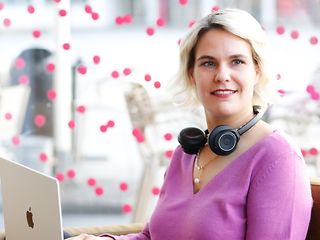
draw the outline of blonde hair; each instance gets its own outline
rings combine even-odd
[[[190,72],[194,66],[195,56],[195,49],[199,40],[202,35],[212,29],[219,28],[227,31],[243,39],[249,43],[251,47],[253,59],[258,68],[260,76],[254,90],[254,94],[253,105],[257,104],[263,106],[267,105],[268,101],[267,86],[270,80],[270,73],[268,68],[267,43],[267,38],[265,32],[255,18],[247,12],[239,9],[222,9],[212,13],[198,21],[192,26],[189,32],[181,42],[180,45],[180,67],[174,82],[174,85],[176,89],[176,97],[179,97],[179,102],[185,104],[190,104],[199,103],[190,75]]]

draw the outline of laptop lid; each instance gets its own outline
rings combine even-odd
[[[38,240],[63,240],[61,211],[58,180],[54,178],[12,161],[0,158],[0,170],[3,207],[4,223],[6,236],[6,240],[23,240],[27,239]]]

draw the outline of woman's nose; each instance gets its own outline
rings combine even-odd
[[[229,81],[230,81],[230,70],[227,66],[223,65],[219,65],[217,69],[216,68],[216,73],[214,79],[216,81],[222,82]]]

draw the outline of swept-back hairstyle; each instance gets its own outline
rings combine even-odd
[[[268,58],[267,39],[265,31],[254,17],[244,10],[227,8],[216,11],[201,19],[195,23],[180,44],[180,66],[174,82],[174,87],[177,92],[176,96],[179,97],[179,102],[185,104],[196,103],[200,102],[197,98],[194,85],[191,79],[191,72],[195,63],[195,50],[200,37],[205,33],[212,29],[218,28],[229,32],[243,39],[249,43],[251,48],[253,61],[256,65],[260,75],[260,78],[255,86],[253,104],[256,104],[264,106],[268,103],[268,98],[266,88],[270,80],[270,74],[268,66]]]

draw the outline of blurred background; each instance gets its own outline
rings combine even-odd
[[[270,108],[265,117],[267,121],[291,135],[298,144],[306,160],[310,176],[320,176],[320,160],[318,152],[320,148],[320,0],[315,0],[91,0],[0,0],[0,156],[11,159],[42,172],[55,177],[60,181],[61,199],[64,226],[85,226],[126,223],[146,220],[152,211],[160,190],[164,172],[177,143],[177,135],[181,129],[192,125],[205,128],[201,109],[174,106],[166,85],[173,79],[178,68],[178,42],[196,20],[220,8],[235,7],[247,10],[258,19],[268,34],[271,44],[274,69],[274,85],[278,95],[277,103]],[[0,228],[4,228],[1,217]]]

